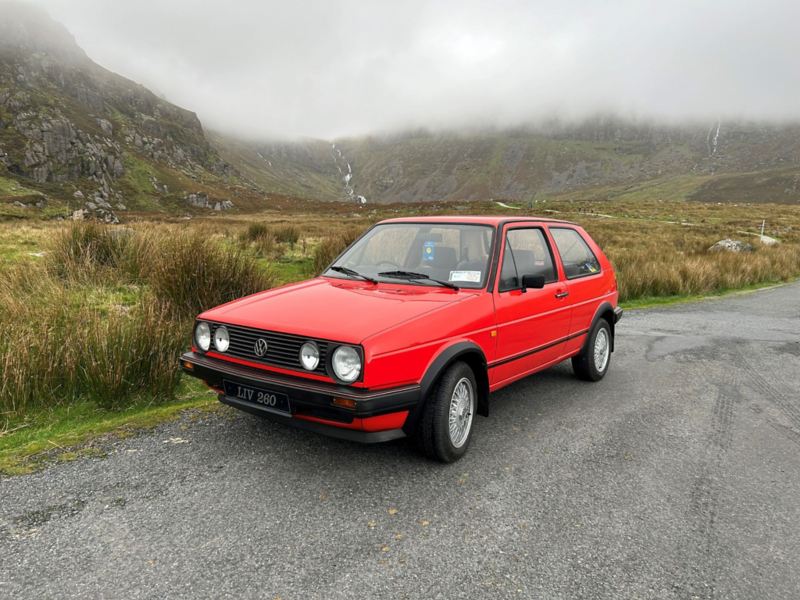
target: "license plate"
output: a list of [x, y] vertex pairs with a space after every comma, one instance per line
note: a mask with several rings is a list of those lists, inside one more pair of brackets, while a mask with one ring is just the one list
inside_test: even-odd
[[289, 399], [287, 395], [283, 393], [259, 388], [228, 381], [223, 382], [226, 396], [260, 406], [267, 410], [288, 414], [291, 414]]

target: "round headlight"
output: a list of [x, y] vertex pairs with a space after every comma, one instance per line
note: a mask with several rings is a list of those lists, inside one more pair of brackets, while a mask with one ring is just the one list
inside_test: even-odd
[[333, 369], [337, 377], [341, 380], [348, 383], [355, 381], [359, 376], [362, 368], [361, 359], [358, 352], [352, 346], [340, 346], [333, 352], [332, 363]]
[[300, 353], [300, 358], [303, 368], [309, 371], [314, 371], [319, 364], [319, 350], [317, 346], [314, 342], [305, 342], [301, 348]]
[[214, 345], [217, 351], [222, 352], [226, 352], [230, 344], [230, 340], [228, 331], [225, 326], [218, 326], [214, 333]]
[[195, 340], [198, 347], [204, 352], [209, 350], [211, 343], [211, 333], [209, 324], [205, 322], [199, 322], [195, 329]]

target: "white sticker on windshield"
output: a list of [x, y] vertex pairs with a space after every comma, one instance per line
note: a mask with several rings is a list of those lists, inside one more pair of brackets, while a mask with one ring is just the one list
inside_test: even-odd
[[481, 279], [481, 271], [471, 271], [450, 271], [449, 277], [449, 281], [454, 282], [458, 281], [463, 282], [480, 283]]

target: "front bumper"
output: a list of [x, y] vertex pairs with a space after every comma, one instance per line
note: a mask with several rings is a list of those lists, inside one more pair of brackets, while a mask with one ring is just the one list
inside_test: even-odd
[[[420, 387], [416, 385], [373, 391], [314, 381], [282, 375], [213, 358], [194, 352], [187, 352], [180, 357], [181, 367], [185, 373], [200, 379], [217, 392], [221, 402], [245, 411], [293, 426], [344, 439], [368, 443], [387, 441], [406, 436], [403, 426], [409, 413], [418, 405], [420, 397]], [[224, 393], [223, 380], [285, 394], [290, 398], [291, 416], [284, 413], [277, 413], [261, 405], [229, 396]], [[334, 397], [355, 401], [355, 407], [350, 410], [332, 405]]]

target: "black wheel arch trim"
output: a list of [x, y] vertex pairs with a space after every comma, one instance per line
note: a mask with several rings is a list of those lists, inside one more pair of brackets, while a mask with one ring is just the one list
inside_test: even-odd
[[478, 415], [489, 416], [489, 388], [487, 360], [481, 348], [476, 343], [468, 341], [462, 341], [449, 346], [440, 352], [429, 366], [420, 383], [420, 401], [416, 409], [411, 412], [404, 428], [410, 430], [415, 427], [427, 399], [439, 379], [449, 366], [460, 359], [469, 358], [467, 362], [473, 369], [478, 387]]
[[[615, 326], [621, 317], [622, 313], [622, 309], [618, 307], [615, 308], [609, 301], [604, 301], [597, 309], [587, 333], [591, 334], [599, 319], [603, 318], [607, 314], [611, 315], [608, 320], [611, 333], [611, 351], [613, 352], [615, 348]], [[587, 334], [587, 338], [584, 345], [584, 349], [590, 342], [591, 336]]]

